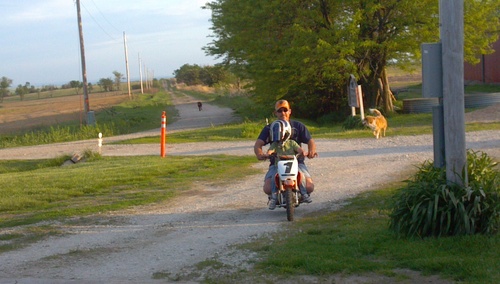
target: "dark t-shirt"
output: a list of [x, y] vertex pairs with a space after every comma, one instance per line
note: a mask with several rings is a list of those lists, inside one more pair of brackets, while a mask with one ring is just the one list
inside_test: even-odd
[[[312, 138], [309, 131], [306, 126], [302, 123], [298, 121], [290, 120], [290, 124], [292, 128], [292, 132], [291, 139], [297, 142], [302, 147], [302, 143], [307, 144]], [[265, 146], [266, 145], [272, 142], [270, 136], [270, 125], [266, 125], [262, 130], [258, 138], [259, 139], [265, 142]], [[274, 163], [274, 157], [270, 157], [271, 165], [275, 164]], [[304, 163], [304, 158], [300, 158], [298, 162], [300, 163]]]

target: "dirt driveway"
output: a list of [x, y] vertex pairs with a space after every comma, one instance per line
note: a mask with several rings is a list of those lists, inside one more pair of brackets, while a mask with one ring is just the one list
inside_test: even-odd
[[[0, 283], [161, 283], [178, 281], [195, 283], [204, 279], [205, 273], [209, 275], [250, 268], [255, 255], [247, 251], [235, 249], [233, 245], [247, 242], [283, 228], [293, 227], [293, 223], [287, 222], [284, 210], [280, 209], [269, 211], [266, 204], [267, 199], [261, 189], [267, 162], [256, 162], [255, 167], [261, 170], [262, 174], [248, 176], [246, 180], [228, 188], [199, 184], [196, 195], [183, 196], [167, 203], [135, 208], [121, 212], [106, 214], [75, 220], [74, 224], [54, 224], [67, 234], [49, 238], [17, 250], [0, 254]], [[377, 189], [385, 184], [402, 179], [414, 170], [414, 166], [432, 157], [432, 137], [428, 135], [387, 137], [379, 140], [371, 139], [334, 140], [316, 139], [320, 157], [307, 162], [316, 184], [313, 203], [300, 206], [296, 211], [296, 218], [300, 219], [314, 212], [335, 210], [339, 208], [344, 200], [361, 192]], [[206, 104], [200, 113], [192, 99], [185, 97], [179, 107], [180, 119], [169, 127], [173, 131], [182, 128], [198, 127], [219, 117], [231, 118], [231, 111]], [[234, 155], [252, 155], [253, 140], [233, 143], [191, 143], [187, 145], [167, 145], [167, 155], [192, 155], [222, 153]], [[15, 156], [28, 158], [57, 155], [59, 150], [75, 151], [89, 147], [96, 147], [96, 140], [74, 143], [65, 143], [57, 145], [0, 150], [0, 159], [9, 159]], [[467, 148], [482, 150], [495, 157], [500, 158], [500, 131], [484, 131], [467, 134]], [[159, 145], [104, 145], [102, 155], [159, 155]], [[225, 264], [225, 268], [213, 270], [196, 268], [196, 264], [205, 260], [215, 260]], [[300, 278], [295, 283], [318, 283], [316, 278]], [[427, 283], [446, 283], [432, 278], [426, 278]], [[151, 135], [158, 133], [152, 130]]]

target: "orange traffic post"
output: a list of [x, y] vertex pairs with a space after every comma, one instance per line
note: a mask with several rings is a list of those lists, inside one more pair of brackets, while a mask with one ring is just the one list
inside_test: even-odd
[[161, 137], [160, 141], [161, 147], [160, 148], [161, 153], [161, 157], [165, 157], [166, 147], [166, 113], [164, 110], [161, 117]]

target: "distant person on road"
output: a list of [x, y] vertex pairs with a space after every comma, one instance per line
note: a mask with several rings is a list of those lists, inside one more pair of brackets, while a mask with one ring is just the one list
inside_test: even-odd
[[197, 104], [199, 111], [202, 111], [202, 102], [198, 102]]
[[[296, 141], [300, 147], [302, 143], [307, 144], [308, 148], [307, 157], [310, 159], [317, 157], [318, 155], [316, 151], [316, 145], [307, 127], [302, 123], [298, 121], [290, 120], [291, 110], [289, 103], [285, 100], [278, 100], [275, 105], [275, 114], [278, 119], [287, 121], [291, 124], [292, 132], [290, 139]], [[262, 130], [254, 145], [254, 152], [258, 160], [264, 160], [268, 157], [263, 151], [263, 147], [271, 142], [270, 133], [270, 126], [266, 125]], [[298, 158], [299, 166], [299, 170], [305, 177], [302, 182], [302, 186], [306, 188], [308, 195], [314, 191], [314, 184], [311, 176], [304, 162], [304, 158]], [[271, 156], [270, 161], [270, 165], [268, 171], [265, 176], [263, 190], [269, 197], [271, 200], [272, 188], [272, 181], [277, 171], [274, 160]]]

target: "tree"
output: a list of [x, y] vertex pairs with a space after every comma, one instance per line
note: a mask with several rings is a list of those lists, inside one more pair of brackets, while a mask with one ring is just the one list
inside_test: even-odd
[[[266, 0], [251, 1], [222, 0], [208, 3], [206, 7], [212, 9], [212, 29], [217, 39], [205, 48], [207, 54], [223, 58], [223, 62], [243, 78], [249, 78], [251, 83], [248, 87], [252, 90], [256, 101], [269, 104], [276, 99], [284, 97], [301, 102], [300, 106], [294, 106], [294, 112], [311, 113], [317, 114], [324, 111], [339, 110], [334, 106], [336, 99], [340, 99], [340, 89], [336, 87], [333, 76], [346, 70], [354, 70], [354, 64], [342, 65], [336, 47], [330, 43], [341, 41], [336, 33], [329, 33], [329, 42], [318, 37], [318, 31], [328, 25], [326, 20], [313, 13], [312, 1], [288, 1]], [[313, 109], [319, 110], [315, 107], [321, 107], [319, 111], [308, 111]], [[332, 70], [338, 70], [333, 74]]]
[[433, 0], [411, 1], [402, 1], [391, 0], [387, 1], [353, 1], [351, 7], [355, 24], [359, 26], [353, 39], [356, 43], [354, 58], [364, 90], [367, 95], [367, 106], [373, 107], [382, 105], [385, 112], [393, 112], [392, 95], [389, 88], [386, 70], [389, 59], [396, 59], [401, 65], [416, 61], [420, 53], [420, 43], [430, 41], [436, 41], [438, 36], [438, 27], [437, 1]]
[[[251, 79], [255, 100], [269, 103], [283, 96], [301, 102], [294, 110], [315, 116], [344, 109], [347, 101], [345, 93], [350, 72], [360, 78], [369, 107], [376, 106], [378, 96], [386, 111], [393, 110], [386, 70], [389, 60], [394, 61], [403, 67], [420, 59], [420, 43], [438, 41], [438, 0], [413, 1], [409, 0], [296, 0], [289, 1], [271, 0], [240, 1], [236, 0], [216, 0], [206, 4], [205, 8], [212, 10], [212, 29], [215, 40], [203, 49], [207, 54], [220, 58], [241, 76]], [[469, 43], [478, 46], [489, 46], [493, 41], [494, 35], [498, 36], [499, 21], [498, 16], [499, 0], [467, 0], [470, 4], [466, 15], [481, 14], [492, 22], [487, 26], [476, 23], [475, 30], [483, 39]], [[479, 2], [488, 6], [475, 9]]]
[[[358, 34], [358, 47], [355, 58], [356, 64], [359, 68], [358, 73], [361, 77], [364, 88], [368, 95], [368, 106], [381, 106], [387, 112], [393, 111], [392, 96], [389, 86], [386, 69], [389, 60], [396, 60], [400, 66], [404, 67], [410, 62], [419, 62], [421, 57], [420, 50], [421, 44], [425, 42], [439, 42], [439, 14], [438, 7], [439, 1], [432, 0], [412, 1], [400, 1], [396, 0], [376, 1], [353, 1], [353, 12], [360, 27]], [[478, 62], [477, 57], [482, 54], [492, 53], [491, 46], [497, 39], [500, 26], [499, 16], [500, 0], [465, 0], [465, 26], [466, 50], [463, 58], [470, 63]]]
[[112, 91], [113, 89], [113, 80], [110, 79], [112, 78], [101, 78], [99, 81], [98, 85], [100, 86], [102, 90], [106, 92], [108, 91]]
[[12, 83], [12, 80], [4, 76], [1, 78], [0, 85], [0, 102], [3, 102], [4, 97], [8, 96], [9, 94], [9, 89]]
[[20, 96], [20, 100], [23, 101], [26, 94], [30, 93], [30, 91], [31, 87], [29, 82], [26, 82], [24, 86], [20, 84], [17, 87], [15, 91], [15, 94]]
[[214, 66], [202, 66], [185, 64], [178, 69], [174, 71], [176, 81], [180, 83], [184, 83], [189, 86], [190, 85], [203, 85], [207, 86], [212, 87], [217, 84], [221, 83], [227, 80], [232, 76], [231, 72], [227, 70], [222, 66], [218, 65]]
[[178, 83], [184, 83], [189, 86], [192, 85], [197, 85], [202, 84], [202, 82], [200, 78], [200, 73], [202, 69], [199, 65], [195, 65], [185, 64], [178, 69], [174, 71], [174, 75], [177, 80]]
[[496, 0], [480, 0], [470, 1], [465, 0], [464, 5], [465, 14], [464, 17], [464, 32], [466, 36], [464, 38], [464, 57], [466, 62], [473, 64], [477, 64], [480, 60], [480, 56], [493, 53], [492, 44], [498, 40], [500, 33], [500, 1]]
[[73, 80], [69, 82], [69, 86], [75, 90], [75, 94], [78, 95], [80, 94], [80, 91], [83, 87], [83, 82], [75, 80]]
[[113, 73], [115, 77], [115, 81], [116, 89], [119, 90], [120, 90], [121, 79], [123, 78], [123, 74], [122, 74], [117, 71], [113, 71]]

